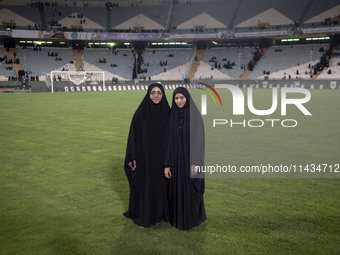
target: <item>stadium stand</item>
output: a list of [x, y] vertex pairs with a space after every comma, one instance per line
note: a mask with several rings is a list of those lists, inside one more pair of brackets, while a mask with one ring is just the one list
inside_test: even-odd
[[333, 52], [334, 56], [334, 57], [331, 58], [329, 62], [329, 67], [325, 68], [320, 74], [318, 77], [318, 79], [340, 79], [340, 48], [335, 48]]
[[[313, 67], [319, 60], [323, 53], [322, 48], [328, 48], [328, 44], [313, 45], [275, 46], [269, 48], [255, 66], [248, 79], [292, 79], [299, 78], [307, 79], [311, 78]], [[245, 70], [247, 65], [251, 60], [255, 49], [251, 47], [225, 47], [206, 49], [196, 71], [193, 80], [206, 79], [240, 79]], [[144, 79], [159, 80], [183, 80], [190, 67], [189, 63], [194, 56], [194, 49], [156, 49], [148, 48], [143, 55], [143, 63], [141, 67], [140, 78]], [[72, 71], [77, 69], [71, 49], [46, 47], [39, 48], [28, 47], [26, 48], [17, 48], [18, 56], [24, 70], [32, 77], [38, 76], [39, 80], [43, 80], [51, 71], [62, 70]], [[122, 81], [131, 80], [133, 75], [133, 68], [135, 57], [131, 49], [118, 49], [86, 48], [83, 52], [83, 70], [88, 71], [104, 71], [105, 75], [108, 80], [115, 78]], [[340, 62], [338, 57], [339, 51], [337, 50], [334, 57], [330, 59], [328, 68], [323, 71], [319, 78], [330, 78], [340, 74], [337, 71]], [[1, 65], [2, 80], [7, 80], [9, 76], [17, 76], [13, 70], [5, 70], [4, 60]], [[1, 46], [1, 55], [6, 56], [5, 50]], [[328, 73], [329, 69], [334, 70]]]
[[[231, 20], [233, 12], [237, 4], [236, 0], [230, 1], [215, 1], [203, 3], [193, 3], [189, 4], [187, 3], [176, 5], [174, 9], [173, 23], [173, 27], [175, 31], [182, 32], [193, 32], [212, 31], [227, 28]], [[204, 13], [204, 19], [199, 17]]]
[[[16, 45], [17, 56], [22, 68], [33, 79], [44, 80], [52, 70], [104, 71], [107, 80], [131, 81], [138, 71], [137, 77], [146, 80], [182, 80], [188, 78], [196, 80], [207, 79], [317, 79], [339, 78], [339, 51], [336, 47], [331, 55], [324, 56], [322, 49], [327, 50], [330, 45], [317, 42], [313, 44], [298, 45], [298, 43], [284, 45], [276, 45], [269, 39], [275, 35], [285, 37], [301, 35], [305, 28], [314, 29], [318, 33], [320, 27], [340, 25], [340, 0], [309, 1], [278, 0], [274, 1], [262, 0], [224, 1], [220, 0], [206, 1], [164, 1], [126, 2], [118, 1], [121, 5], [103, 1], [86, 3], [77, 1], [52, 3], [32, 2], [20, 6], [10, 5], [4, 0], [0, 7], [1, 30], [6, 31], [15, 28], [26, 30], [45, 30], [46, 34], [62, 30], [59, 35], [68, 42], [68, 48], [37, 46], [20, 47]], [[232, 44], [218, 42], [216, 48], [211, 40], [201, 39], [193, 42], [194, 48], [171, 48], [164, 45], [163, 48], [152, 48], [146, 38], [143, 44], [142, 61], [136, 70], [136, 53], [131, 45], [121, 49], [122, 41], [117, 48], [90, 48], [84, 43], [85, 49], [72, 49], [72, 41], [76, 39], [76, 33], [66, 36], [63, 31], [76, 31], [93, 32], [90, 37], [95, 40], [110, 41], [110, 36], [118, 32], [124, 33], [137, 32], [154, 32], [161, 41], [170, 39], [162, 34], [171, 31], [185, 42], [185, 34], [195, 35], [200, 34], [209, 36], [218, 34], [219, 39], [233, 39], [240, 41], [256, 42], [256, 46], [239, 47]], [[2, 59], [0, 68], [2, 80], [18, 76], [18, 72]], [[195, 56], [196, 46], [200, 40], [206, 42], [199, 59]], [[255, 51], [261, 47], [261, 55], [254, 61]], [[9, 57], [2, 45], [0, 54]], [[99, 32], [116, 32], [102, 35]], [[265, 49], [261, 46], [265, 40]], [[318, 68], [321, 61], [324, 66]], [[230, 38], [227, 32], [231, 31]], [[264, 40], [258, 39], [263, 36]], [[54, 52], [53, 56], [48, 54]]]
[[66, 48], [50, 47], [28, 47], [26, 48], [17, 48], [18, 56], [21, 61], [22, 67], [27, 73], [31, 79], [33, 77], [40, 80], [45, 80], [47, 75], [49, 75], [51, 71], [63, 70], [75, 70], [73, 62], [74, 62], [73, 54], [71, 49]]
[[215, 48], [207, 49], [204, 54], [199, 66], [195, 75], [195, 79], [211, 79], [211, 77], [214, 79], [231, 79], [229, 78], [237, 79], [241, 78], [244, 71], [245, 67], [251, 59], [251, 54], [254, 49], [247, 47], [233, 47], [227, 48]]
[[49, 28], [54, 28], [66, 30], [72, 30], [93, 31], [98, 30], [98, 31], [106, 29], [106, 15], [105, 8], [95, 7], [87, 8], [81, 7], [49, 6], [44, 10], [47, 22]]
[[169, 10], [170, 5], [166, 5], [149, 7], [141, 6], [126, 7], [112, 8], [111, 15], [111, 24], [113, 31], [119, 31], [148, 30], [162, 30], [165, 28]]
[[305, 7], [309, 0], [296, 1], [292, 0], [287, 1], [283, 0], [273, 1], [260, 0], [256, 1], [246, 0], [245, 1], [241, 1], [240, 10], [243, 10], [238, 13], [235, 23], [237, 28], [248, 27], [258, 28], [259, 29], [264, 28], [268, 28], [272, 26], [287, 26], [291, 25], [299, 19], [301, 12]]
[[267, 77], [275, 79], [288, 79], [289, 77], [294, 78], [310, 78], [313, 64], [314, 66], [322, 55], [321, 48], [327, 48], [327, 45], [295, 45], [293, 46], [278, 46], [270, 47], [266, 53], [261, 59], [258, 64], [254, 69], [252, 73], [248, 78], [253, 79], [263, 79]]
[[8, 80], [12, 77], [16, 77], [17, 75], [14, 69], [13, 68], [12, 64], [10, 64], [8, 55], [3, 47], [3, 46], [0, 45], [0, 81], [6, 81]]
[[326, 0], [321, 2], [323, 3], [321, 4], [313, 4], [310, 9], [306, 16], [305, 24], [315, 24], [322, 23], [328, 18], [333, 18], [337, 17], [340, 13], [340, 5], [339, 1]]
[[40, 18], [38, 10], [36, 8], [24, 7], [24, 8], [16, 6], [0, 6], [0, 23], [3, 24], [8, 27], [18, 28], [31, 29], [37, 29], [41, 27]]
[[112, 78], [118, 78], [118, 80], [131, 80], [132, 78], [133, 71], [134, 55], [130, 49], [115, 49], [115, 50], [95, 48], [94, 49], [86, 48], [84, 51], [84, 71], [105, 71], [105, 76], [107, 80], [112, 80]]
[[145, 74], [143, 73], [146, 77], [149, 77], [153, 80], [168, 80], [172, 79], [177, 80], [183, 80], [189, 66], [189, 62], [193, 56], [193, 49], [147, 49], [144, 54], [144, 61], [143, 68], [148, 70]]

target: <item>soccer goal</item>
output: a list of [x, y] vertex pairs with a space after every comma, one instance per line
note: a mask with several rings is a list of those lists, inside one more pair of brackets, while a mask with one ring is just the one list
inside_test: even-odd
[[106, 91], [105, 82], [105, 75], [103, 71], [51, 71], [50, 76], [51, 90], [52, 94], [55, 91]]

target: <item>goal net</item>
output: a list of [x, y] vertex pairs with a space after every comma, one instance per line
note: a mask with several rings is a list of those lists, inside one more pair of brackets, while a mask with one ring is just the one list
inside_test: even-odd
[[50, 74], [51, 92], [58, 91], [106, 91], [105, 82], [105, 76], [103, 71], [52, 71]]

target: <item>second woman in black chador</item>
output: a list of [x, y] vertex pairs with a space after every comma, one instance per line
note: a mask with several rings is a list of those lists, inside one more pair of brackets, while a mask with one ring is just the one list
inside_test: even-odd
[[170, 223], [178, 229], [183, 230], [188, 230], [198, 225], [206, 220], [206, 217], [203, 197], [205, 185], [204, 175], [198, 172], [196, 166], [204, 166], [205, 138], [203, 120], [187, 89], [180, 87], [174, 91], [173, 96], [170, 118], [168, 128], [168, 142], [164, 173], [165, 177], [169, 179], [169, 190], [168, 197], [169, 201]]

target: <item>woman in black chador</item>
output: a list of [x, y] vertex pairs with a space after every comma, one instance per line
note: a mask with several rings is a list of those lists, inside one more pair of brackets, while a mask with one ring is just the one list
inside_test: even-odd
[[206, 220], [205, 208], [203, 198], [205, 182], [203, 173], [198, 171], [196, 167], [204, 165], [204, 157], [205, 141], [203, 120], [187, 89], [180, 87], [174, 91], [173, 96], [170, 118], [168, 128], [168, 142], [164, 173], [165, 177], [169, 179], [169, 190], [168, 197], [169, 201], [170, 223], [178, 229], [183, 230], [188, 230]]
[[134, 115], [131, 124], [128, 138], [124, 168], [129, 182], [130, 192], [129, 206], [128, 211], [123, 214], [133, 220], [135, 224], [141, 227], [148, 227], [151, 225], [156, 224], [162, 221], [168, 221], [168, 209], [166, 180], [163, 175], [164, 167], [165, 146], [167, 124], [170, 113], [170, 108], [162, 85], [158, 83], [154, 83], [149, 85], [147, 93]]

